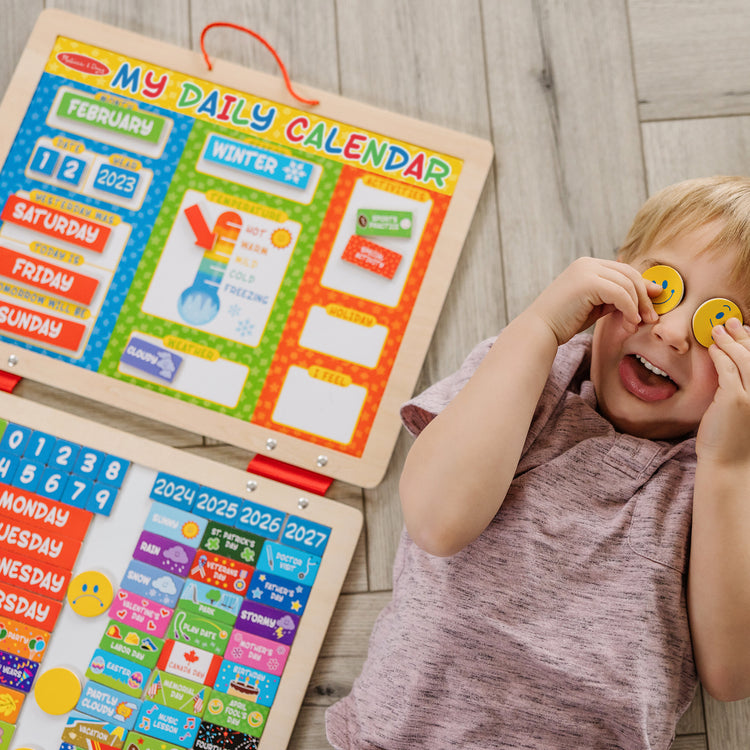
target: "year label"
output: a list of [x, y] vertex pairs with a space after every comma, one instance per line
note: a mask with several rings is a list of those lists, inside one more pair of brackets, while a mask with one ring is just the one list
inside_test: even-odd
[[181, 478], [166, 473], [160, 472], [157, 476], [149, 496], [151, 499], [160, 501], [168, 505], [186, 510], [190, 510], [194, 503], [200, 487], [197, 483], [193, 483]]
[[239, 515], [234, 525], [238, 528], [256, 533], [268, 539], [278, 539], [286, 516], [285, 513], [245, 500]]
[[297, 548], [313, 551], [317, 554], [322, 555], [330, 535], [330, 528], [295, 516], [290, 516], [284, 529], [281, 539], [284, 543]]
[[193, 507], [192, 512], [200, 516], [214, 520], [229, 523], [233, 525], [235, 520], [239, 515], [242, 502], [240, 498], [235, 497], [214, 491], [204, 487], [201, 487], [198, 493], [196, 502]]
[[131, 199], [135, 194], [138, 184], [139, 176], [137, 173], [109, 164], [104, 164], [99, 167], [93, 184], [95, 189], [118, 196], [125, 199]]

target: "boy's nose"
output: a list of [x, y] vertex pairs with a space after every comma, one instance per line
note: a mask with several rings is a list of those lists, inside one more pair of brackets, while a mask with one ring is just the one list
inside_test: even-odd
[[691, 318], [680, 306], [660, 316], [658, 320], [653, 325], [652, 332], [666, 344], [673, 348], [680, 353], [685, 353], [689, 350], [692, 339]]

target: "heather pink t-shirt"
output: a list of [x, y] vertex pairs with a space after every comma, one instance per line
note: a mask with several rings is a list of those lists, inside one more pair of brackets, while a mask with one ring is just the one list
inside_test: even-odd
[[[598, 412], [589, 373], [590, 336], [580, 335], [561, 347], [535, 414], [514, 481], [495, 519], [475, 541], [451, 558], [432, 557], [415, 545], [404, 531], [395, 561], [393, 598], [375, 623], [366, 662], [349, 695], [326, 713], [328, 740], [338, 749], [397, 750], [497, 749], [520, 750], [669, 748], [677, 721], [693, 697], [696, 680], [686, 609], [685, 585], [695, 463], [694, 439], [681, 442], [652, 441], [618, 433]], [[457, 394], [492, 344], [484, 341], [456, 374], [433, 386], [402, 408], [402, 419], [414, 435]], [[447, 486], [434, 503], [452, 502], [452, 488]]]

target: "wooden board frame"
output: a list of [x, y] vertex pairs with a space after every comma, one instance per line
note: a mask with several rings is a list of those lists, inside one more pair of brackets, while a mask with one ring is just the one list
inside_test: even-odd
[[13, 373], [120, 407], [189, 430], [200, 426], [200, 433], [289, 463], [365, 487], [376, 486], [386, 469], [400, 426], [397, 407], [411, 395], [455, 267], [492, 160], [492, 147], [489, 142], [306, 87], [303, 93], [320, 101], [316, 108], [303, 107], [286, 92], [281, 79], [215, 59], [209, 72], [200, 54], [57, 10], [44, 10], [36, 24], [0, 107], [0, 161], [5, 161], [57, 37], [67, 37], [178, 72], [196, 79], [240, 91], [251, 91], [253, 96], [355, 127], [366, 123], [366, 130], [461, 160], [461, 171], [441, 227], [362, 452], [356, 455], [216, 412], [28, 350], [7, 339], [0, 342], [0, 367]]
[[[94, 446], [98, 449], [126, 459], [141, 467], [169, 473], [289, 514], [297, 515], [331, 528], [331, 534], [273, 704], [284, 705], [285, 711], [271, 711], [260, 742], [260, 748], [286, 748], [362, 528], [362, 515], [359, 510], [329, 499], [302, 492], [286, 485], [233, 468], [35, 403], [0, 391], [0, 416], [10, 422], [42, 431], [75, 443]], [[59, 666], [71, 667], [82, 676], [87, 664], [72, 664], [70, 641], [62, 648], [62, 638], [72, 639], [90, 656], [103, 633], [107, 617], [82, 618], [74, 615], [66, 603], [51, 639], [49, 650], [41, 663], [41, 672]], [[122, 535], [123, 517], [117, 518], [117, 502], [112, 517], [95, 516], [74, 569], [74, 574], [89, 569], [104, 570], [116, 585], [122, 579], [127, 562], [99, 559], [86, 552], [95, 540], [106, 545], [115, 529]], [[26, 698], [14, 740], [14, 747], [22, 740], [37, 747], [39, 737], [30, 735], [24, 727], [37, 726], [39, 721], [53, 721], [62, 732], [64, 717], [53, 719], [40, 712], [31, 695]], [[144, 495], [142, 504], [136, 508], [120, 506], [120, 513], [142, 516], [150, 500]], [[257, 488], [249, 493], [247, 488], [249, 480], [257, 482]], [[137, 534], [129, 540], [132, 548], [137, 542]]]

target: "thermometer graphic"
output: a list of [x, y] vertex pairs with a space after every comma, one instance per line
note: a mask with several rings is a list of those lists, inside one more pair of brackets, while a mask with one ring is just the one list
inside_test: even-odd
[[181, 293], [177, 305], [178, 312], [185, 322], [194, 325], [205, 325], [214, 319], [219, 312], [220, 304], [218, 289], [224, 276], [242, 225], [241, 217], [233, 211], [226, 211], [217, 218], [213, 231], [209, 230], [198, 205], [196, 204], [184, 210], [186, 215], [196, 237], [196, 244], [205, 249], [192, 284]]

